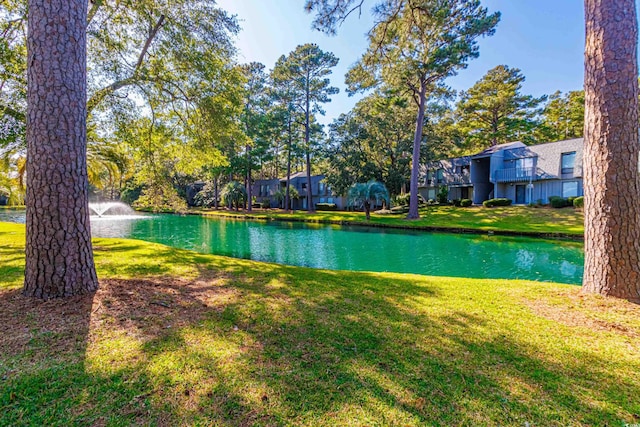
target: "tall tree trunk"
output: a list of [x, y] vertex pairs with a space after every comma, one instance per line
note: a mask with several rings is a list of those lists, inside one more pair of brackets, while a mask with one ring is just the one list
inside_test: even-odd
[[291, 154], [292, 146], [291, 123], [291, 118], [289, 118], [288, 125], [288, 133], [287, 156], [287, 165], [286, 178], [285, 199], [285, 203], [284, 208], [288, 213], [291, 207], [290, 194], [290, 186], [291, 164], [291, 160], [292, 152]]
[[315, 211], [315, 206], [314, 208], [313, 202], [311, 174], [310, 170], [311, 170], [310, 154], [308, 151], [306, 154], [306, 164], [307, 174], [306, 178], [307, 182], [307, 211], [311, 213]]
[[311, 171], [310, 152], [311, 148], [310, 143], [310, 101], [309, 74], [307, 71], [306, 85], [307, 83], [306, 92], [306, 100], [305, 123], [305, 135], [306, 157], [306, 167], [307, 189], [307, 211], [310, 213], [315, 211], [313, 203], [313, 199], [311, 183]]
[[416, 128], [414, 137], [410, 186], [410, 200], [409, 211], [407, 217], [409, 219], [419, 219], [418, 202], [418, 180], [419, 176], [420, 148], [422, 137], [426, 99], [426, 83], [422, 81], [419, 94], [419, 107], [416, 122]]
[[639, 160], [637, 39], [638, 31], [634, 0], [585, 0], [586, 25], [585, 74], [584, 181], [585, 203], [585, 267], [582, 291], [619, 297], [640, 302], [640, 183], [638, 172]]
[[86, 38], [87, 0], [28, 0], [28, 107], [27, 144], [26, 257], [24, 295], [46, 299], [64, 297], [93, 292], [99, 287], [93, 258], [89, 218], [86, 152]]
[[251, 147], [247, 145], [247, 174], [246, 178], [247, 182], [246, 184], [247, 198], [247, 211], [252, 213], [252, 179], [251, 156]]
[[217, 210], [219, 209], [219, 205], [218, 201], [219, 195], [219, 184], [218, 186], [219, 179], [217, 175], [214, 178], [214, 209]]

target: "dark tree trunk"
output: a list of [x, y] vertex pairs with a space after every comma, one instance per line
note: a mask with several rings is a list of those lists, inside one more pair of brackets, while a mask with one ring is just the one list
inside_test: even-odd
[[315, 211], [313, 203], [312, 189], [311, 184], [311, 171], [310, 152], [311, 148], [310, 143], [310, 92], [309, 83], [310, 79], [309, 74], [307, 71], [306, 85], [307, 83], [306, 92], [306, 100], [305, 123], [305, 135], [306, 157], [306, 167], [307, 189], [307, 211], [311, 213]]
[[246, 184], [247, 198], [247, 211], [252, 213], [252, 180], [251, 157], [251, 147], [247, 145], [247, 174], [246, 178], [247, 182]]
[[640, 186], [638, 171], [639, 151], [638, 114], [637, 21], [634, 0], [586, 0], [585, 99], [584, 153], [585, 231], [585, 267], [582, 291], [619, 297], [640, 302]]
[[99, 288], [93, 258], [89, 219], [86, 153], [86, 36], [87, 0], [28, 0], [28, 81], [27, 166], [26, 257], [24, 295], [45, 299], [65, 297], [92, 292]]
[[284, 209], [288, 212], [291, 206], [290, 193], [290, 186], [291, 164], [291, 160], [292, 152], [291, 154], [292, 147], [291, 124], [291, 120], [289, 117], [288, 128], [288, 135], [287, 158], [287, 166], [286, 177], [285, 200], [285, 204]]
[[307, 211], [311, 213], [315, 211], [313, 203], [313, 199], [311, 181], [311, 171], [310, 173], [311, 168], [310, 155], [308, 151], [306, 154], [306, 164], [307, 174], [306, 178], [307, 182]]
[[410, 188], [410, 200], [409, 211], [407, 217], [409, 219], [419, 219], [418, 202], [418, 188], [420, 153], [420, 148], [422, 137], [426, 99], [426, 85], [423, 81], [421, 84], [419, 96], [419, 107], [416, 122], [416, 128], [414, 138], [411, 173]]
[[370, 219], [370, 202], [365, 200], [364, 205], [366, 220], [369, 221]]
[[214, 179], [214, 209], [217, 210], [219, 209], [219, 205], [218, 201], [219, 195], [218, 180], [218, 176], [216, 175]]

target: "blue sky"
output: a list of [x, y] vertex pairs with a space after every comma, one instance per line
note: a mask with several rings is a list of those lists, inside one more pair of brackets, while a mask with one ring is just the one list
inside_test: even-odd
[[[470, 62], [469, 67], [446, 82], [457, 91], [469, 88], [490, 69], [501, 64], [521, 69], [526, 78], [522, 92], [536, 96], [553, 93], [557, 90], [566, 91], [582, 89], [583, 83], [584, 19], [584, 0], [484, 0], [483, 4], [491, 11], [501, 11], [502, 17], [495, 35], [480, 40], [480, 57]], [[355, 15], [349, 18], [334, 37], [311, 30], [312, 17], [303, 11], [304, 0], [218, 0], [220, 7], [238, 16], [242, 29], [237, 38], [240, 62], [259, 61], [270, 70], [280, 55], [287, 54], [300, 44], [311, 42], [318, 44], [322, 50], [333, 52], [341, 60], [331, 77], [333, 85], [340, 88], [340, 94], [334, 96], [331, 103], [325, 104], [326, 116], [319, 119], [321, 123], [329, 123], [336, 117], [352, 108], [358, 97], [348, 97], [344, 90], [344, 75], [348, 69], [360, 56], [367, 46], [365, 35], [372, 22], [368, 13], [375, 0], [366, 0], [363, 15], [359, 18]]]

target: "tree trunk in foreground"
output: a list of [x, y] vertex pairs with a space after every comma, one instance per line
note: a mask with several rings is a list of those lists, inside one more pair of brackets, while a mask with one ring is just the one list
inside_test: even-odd
[[585, 77], [584, 187], [585, 197], [585, 267], [582, 291], [618, 297], [640, 302], [640, 184], [638, 172], [639, 162], [637, 42], [638, 36], [636, 13], [634, 0], [585, 0], [586, 23]]
[[419, 219], [418, 202], [418, 183], [420, 152], [423, 128], [426, 99], [426, 83], [421, 83], [419, 98], [419, 108], [416, 121], [416, 128], [414, 138], [410, 186], [410, 198], [409, 211], [407, 217], [409, 219]]
[[99, 287], [93, 259], [89, 219], [86, 150], [86, 37], [87, 0], [28, 0], [28, 104], [27, 143], [26, 254], [25, 279], [23, 293], [27, 296], [49, 299], [93, 292]]

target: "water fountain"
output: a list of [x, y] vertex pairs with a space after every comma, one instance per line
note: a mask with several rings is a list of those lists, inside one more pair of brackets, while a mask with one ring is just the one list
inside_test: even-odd
[[122, 202], [95, 202], [93, 203], [89, 203], [89, 207], [90, 211], [99, 217], [104, 217], [105, 215], [112, 216], [130, 215], [134, 214], [134, 210], [129, 206]]

